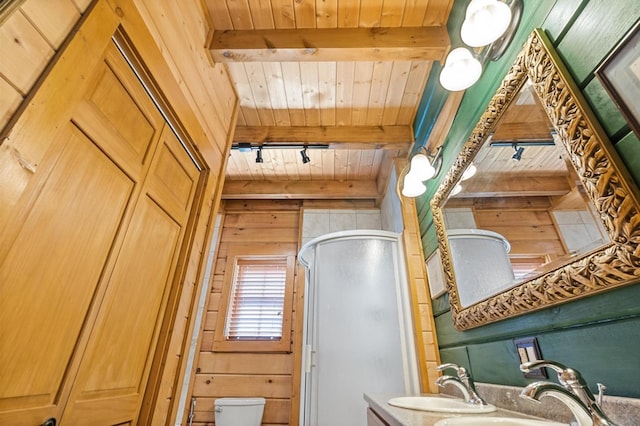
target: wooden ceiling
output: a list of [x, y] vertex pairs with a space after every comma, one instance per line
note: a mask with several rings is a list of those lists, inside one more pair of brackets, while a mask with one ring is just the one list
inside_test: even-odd
[[413, 142], [412, 124], [433, 62], [443, 60], [451, 45], [445, 27], [454, 0], [206, 0], [212, 27], [209, 45], [212, 61], [226, 63], [241, 104], [233, 143], [250, 143], [254, 146], [274, 144], [327, 144], [329, 149], [308, 149], [310, 163], [301, 162], [300, 148], [263, 149], [263, 163], [256, 163], [256, 150], [247, 153], [232, 149], [228, 163], [223, 198], [324, 198], [379, 199], [383, 193], [394, 157], [405, 157]]

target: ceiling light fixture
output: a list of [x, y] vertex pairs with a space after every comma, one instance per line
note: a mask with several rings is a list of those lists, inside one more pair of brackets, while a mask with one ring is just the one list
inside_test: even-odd
[[515, 151], [514, 155], [510, 158], [515, 162], [519, 162], [522, 158], [522, 156], [524, 149], [524, 147], [518, 147], [518, 145], [519, 144], [515, 143], [512, 145]]
[[399, 181], [402, 185], [401, 194], [406, 197], [414, 198], [421, 195], [426, 191], [426, 187], [423, 182], [433, 178], [438, 175], [442, 167], [442, 146], [440, 146], [433, 155], [430, 155], [425, 147], [421, 147], [420, 151], [413, 156], [409, 164], [401, 174]]
[[256, 155], [256, 158], [255, 162], [258, 163], [263, 163], [262, 151], [262, 147], [258, 147]]
[[310, 162], [311, 161], [307, 154], [307, 147], [305, 146], [303, 150], [300, 151], [300, 152], [302, 159], [303, 164], [306, 164]]
[[465, 18], [461, 28], [461, 38], [466, 45], [475, 48], [485, 47], [478, 52], [473, 52], [465, 47], [459, 47], [451, 51], [448, 55], [440, 75], [440, 84], [449, 91], [457, 91], [464, 90], [471, 86], [478, 80], [482, 73], [482, 63], [488, 59], [494, 61], [500, 58], [509, 45], [518, 27], [523, 7], [522, 0], [512, 0], [509, 4], [496, 0], [472, 0], [467, 7]]

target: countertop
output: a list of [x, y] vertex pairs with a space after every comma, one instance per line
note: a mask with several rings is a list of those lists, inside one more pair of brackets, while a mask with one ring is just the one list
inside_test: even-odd
[[[375, 412], [391, 426], [432, 426], [438, 421], [448, 417], [467, 416], [508, 417], [526, 418], [544, 420], [536, 417], [529, 416], [519, 413], [498, 408], [495, 412], [483, 414], [456, 414], [431, 412], [407, 409], [392, 406], [387, 403], [388, 399], [407, 395], [401, 394], [370, 394], [364, 393], [364, 399]], [[446, 398], [449, 396], [443, 395], [435, 395], [423, 394], [423, 396], [437, 396]]]

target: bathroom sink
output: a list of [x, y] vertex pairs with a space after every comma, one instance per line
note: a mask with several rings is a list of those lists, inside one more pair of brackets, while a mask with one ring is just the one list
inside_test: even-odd
[[441, 420], [435, 423], [434, 426], [567, 426], [566, 424], [547, 421], [543, 421], [523, 418], [495, 417], [481, 417], [468, 416], [464, 417], [454, 417]]
[[490, 404], [479, 406], [475, 406], [465, 402], [461, 399], [439, 397], [419, 396], [409, 396], [405, 397], [399, 397], [393, 398], [388, 401], [389, 404], [397, 407], [417, 410], [450, 413], [487, 413], [495, 411], [496, 407]]

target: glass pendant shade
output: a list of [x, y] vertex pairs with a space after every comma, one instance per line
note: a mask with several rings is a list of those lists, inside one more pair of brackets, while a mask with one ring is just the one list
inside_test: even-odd
[[401, 192], [403, 196], [413, 198], [423, 194], [426, 190], [426, 186], [419, 180], [409, 172], [404, 178], [403, 183], [403, 187]]
[[410, 173], [415, 179], [419, 181], [423, 181], [431, 179], [436, 173], [435, 169], [428, 160], [427, 156], [421, 153], [418, 153], [411, 158]]
[[492, 43], [503, 35], [510, 23], [512, 15], [511, 10], [507, 4], [497, 0], [472, 0], [467, 8], [466, 16], [461, 28], [461, 37], [463, 42], [467, 45], [473, 47], [481, 47]]
[[440, 82], [443, 87], [450, 91], [457, 91], [464, 90], [474, 84], [479, 78], [482, 72], [482, 64], [474, 57], [471, 52], [465, 48], [460, 47], [451, 51], [447, 57], [443, 68], [440, 75]]
[[455, 185], [450, 194], [450, 196], [454, 196], [461, 192], [462, 190], [462, 185], [460, 185], [459, 183]]

